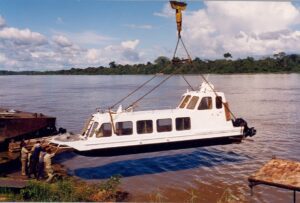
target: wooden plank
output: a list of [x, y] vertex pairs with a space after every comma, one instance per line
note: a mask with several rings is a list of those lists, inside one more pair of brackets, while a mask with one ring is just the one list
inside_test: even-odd
[[300, 162], [293, 161], [289, 160], [277, 159], [273, 159], [268, 162], [261, 168], [255, 173], [248, 178], [251, 187], [256, 185], [259, 184], [263, 184], [278, 187], [296, 191], [300, 191]]
[[0, 181], [0, 187], [5, 188], [13, 188], [20, 189], [24, 188], [28, 185], [28, 181], [26, 180], [15, 179], [1, 178]]

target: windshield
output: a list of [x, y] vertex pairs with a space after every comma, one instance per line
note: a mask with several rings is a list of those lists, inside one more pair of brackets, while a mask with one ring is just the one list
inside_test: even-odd
[[86, 134], [87, 137], [92, 137], [94, 135], [95, 131], [97, 128], [99, 124], [98, 122], [94, 122], [88, 130], [88, 132]]

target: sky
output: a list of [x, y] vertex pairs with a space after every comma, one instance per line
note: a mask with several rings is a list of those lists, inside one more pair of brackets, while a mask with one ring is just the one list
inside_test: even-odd
[[[51, 70], [106, 66], [113, 60], [118, 64], [132, 64], [152, 62], [159, 56], [172, 57], [177, 39], [175, 17], [175, 11], [170, 8], [168, 1], [160, 0], [45, 0], [0, 0], [0, 70], [12, 70], [16, 71], [29, 70]], [[192, 57], [198, 57], [202, 59], [213, 59], [222, 58], [224, 53], [229, 52], [236, 58], [269, 56], [282, 51], [288, 53], [300, 53], [300, 12], [299, 1], [205, 1], [187, 1], [188, 6], [183, 15], [183, 29], [182, 36]], [[179, 56], [184, 57], [183, 49], [179, 46]]]

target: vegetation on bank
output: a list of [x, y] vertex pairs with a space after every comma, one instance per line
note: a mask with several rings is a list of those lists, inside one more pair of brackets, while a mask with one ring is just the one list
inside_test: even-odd
[[292, 54], [288, 55], [283, 52], [279, 52], [281, 53], [275, 54], [271, 57], [262, 58], [257, 60], [251, 57], [243, 59], [231, 60], [232, 56], [229, 52], [224, 54], [224, 59], [210, 60], [203, 60], [197, 57], [193, 60], [191, 64], [180, 64], [174, 65], [169, 58], [162, 56], [158, 57], [153, 63], [149, 62], [145, 64], [124, 65], [118, 64], [114, 61], [109, 63], [109, 67], [105, 67], [101, 66], [97, 67], [79, 68], [72, 68], [68, 70], [48, 71], [38, 72], [40, 71], [22, 71], [18, 72], [12, 71], [0, 71], [0, 75], [110, 75], [155, 74], [159, 73], [168, 74], [175, 72], [178, 74], [203, 74], [210, 73], [221, 74], [244, 73], [300, 73], [300, 55], [296, 54]]
[[74, 179], [75, 178], [67, 177], [69, 178], [64, 178], [53, 183], [49, 183], [38, 181], [30, 181], [29, 185], [26, 188], [22, 189], [17, 193], [11, 190], [7, 189], [0, 189], [0, 201], [13, 201], [11, 202], [20, 201], [48, 202], [83, 202], [81, 201], [90, 202], [117, 201], [125, 201], [128, 197], [128, 193], [119, 190], [120, 178], [118, 177], [112, 177], [106, 181], [99, 183], [88, 183]]

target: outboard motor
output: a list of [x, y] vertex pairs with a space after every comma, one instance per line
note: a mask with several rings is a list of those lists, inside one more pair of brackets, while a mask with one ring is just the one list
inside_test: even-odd
[[235, 127], [244, 127], [243, 134], [246, 137], [251, 137], [255, 135], [257, 131], [256, 130], [254, 127], [249, 128], [246, 121], [245, 120], [241, 118], [236, 118], [238, 119], [232, 120], [234, 128]]

